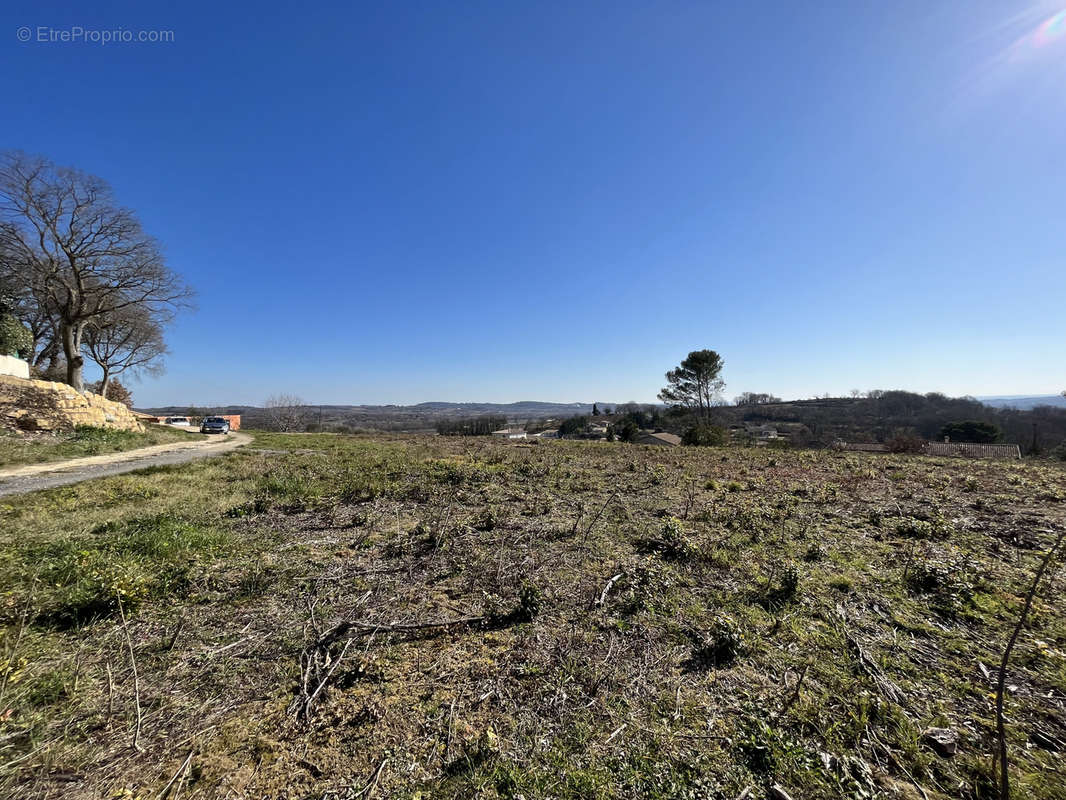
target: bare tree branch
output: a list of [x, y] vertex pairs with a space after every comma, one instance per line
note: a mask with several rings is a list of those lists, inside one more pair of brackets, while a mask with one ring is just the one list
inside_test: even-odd
[[266, 400], [264, 406], [267, 411], [268, 424], [270, 429], [282, 432], [302, 431], [306, 425], [308, 410], [306, 402], [297, 395], [281, 393], [273, 395]]
[[0, 278], [14, 279], [21, 287], [23, 297], [32, 298], [39, 311], [51, 320], [67, 363], [67, 381], [78, 390], [83, 390], [83, 338], [88, 325], [135, 307], [165, 320], [165, 315], [190, 305], [193, 291], [167, 267], [157, 242], [144, 232], [134, 213], [116, 204], [109, 186], [100, 178], [18, 152], [9, 152], [0, 157]]
[[101, 370], [100, 394], [106, 397], [108, 385], [111, 379], [125, 372], [160, 374], [163, 369], [162, 357], [168, 352], [163, 339], [162, 320], [143, 307], [132, 307], [97, 318], [86, 326], [84, 334], [84, 349]]

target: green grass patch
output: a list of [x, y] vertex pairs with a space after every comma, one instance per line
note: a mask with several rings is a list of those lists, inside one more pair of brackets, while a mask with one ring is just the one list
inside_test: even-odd
[[219, 554], [230, 540], [224, 531], [204, 527], [171, 514], [163, 513], [121, 522], [108, 522], [97, 526], [86, 534], [28, 543], [9, 554], [5, 562], [6, 581], [15, 606], [40, 622], [66, 628], [117, 614], [119, 602], [131, 612], [147, 600], [185, 593], [196, 564]]

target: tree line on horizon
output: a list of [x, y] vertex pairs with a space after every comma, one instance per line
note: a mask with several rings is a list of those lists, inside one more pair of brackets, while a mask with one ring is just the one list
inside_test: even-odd
[[491, 435], [494, 431], [504, 429], [508, 423], [506, 417], [497, 415], [485, 415], [462, 418], [439, 420], [436, 425], [437, 434], [447, 436], [474, 436]]

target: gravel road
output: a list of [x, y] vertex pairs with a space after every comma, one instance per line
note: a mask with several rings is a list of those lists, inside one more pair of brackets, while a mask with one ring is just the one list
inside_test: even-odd
[[62, 462], [56, 464], [54, 470], [21, 476], [0, 477], [0, 497], [8, 496], [69, 485], [97, 478], [112, 476], [155, 466], [174, 465], [225, 454], [252, 441], [252, 436], [240, 433], [231, 433], [216, 442], [193, 448], [185, 447], [172, 451], [137, 457], [127, 453], [114, 454], [116, 460], [103, 463], [64, 466]]

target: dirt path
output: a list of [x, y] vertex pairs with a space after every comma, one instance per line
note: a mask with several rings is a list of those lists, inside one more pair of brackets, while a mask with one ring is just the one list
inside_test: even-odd
[[157, 445], [136, 450], [57, 462], [29, 465], [0, 472], [0, 497], [69, 485], [96, 478], [111, 476], [155, 466], [173, 465], [224, 454], [251, 442], [252, 438], [249, 434], [232, 433], [218, 439]]

